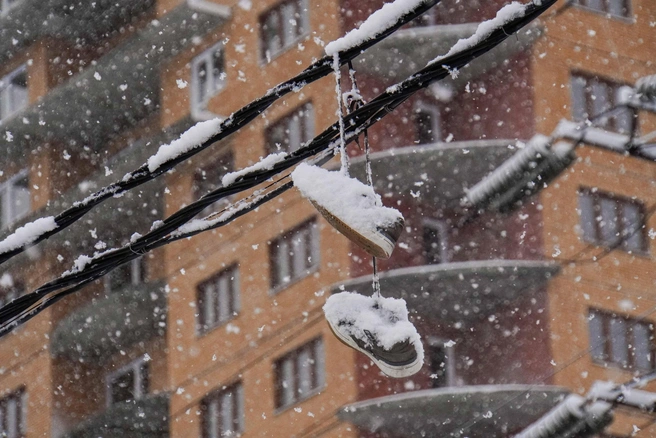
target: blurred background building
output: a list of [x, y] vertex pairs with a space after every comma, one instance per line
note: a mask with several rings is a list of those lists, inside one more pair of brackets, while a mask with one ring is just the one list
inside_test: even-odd
[[[456, 74], [416, 95], [371, 129], [372, 163], [377, 193], [406, 217], [406, 230], [391, 259], [380, 262], [382, 294], [405, 299], [427, 350], [424, 369], [413, 377], [395, 381], [382, 375], [366, 357], [342, 345], [332, 334], [320, 310], [328, 294], [343, 289], [371, 293], [371, 258], [332, 229], [294, 190], [225, 227], [157, 250], [117, 270], [0, 339], [0, 430], [6, 437], [149, 437], [290, 436], [303, 437], [446, 436], [451, 427], [467, 426], [470, 436], [512, 436], [555, 404], [566, 391], [544, 390], [545, 401], [530, 416], [520, 400], [514, 413], [500, 410], [511, 395], [502, 395], [477, 425], [455, 412], [449, 427], [443, 388], [519, 384], [529, 393], [538, 385], [557, 385], [582, 395], [599, 379], [621, 383], [654, 370], [655, 266], [652, 247], [656, 194], [653, 137], [656, 114], [626, 105], [622, 86], [633, 87], [639, 78], [656, 73], [656, 5], [651, 0], [576, 0], [559, 3], [536, 23]], [[142, 164], [152, 153], [198, 121], [228, 115], [323, 56], [323, 46], [354, 27], [382, 5], [383, 1], [323, 0], [0, 0], [0, 198], [2, 235], [35, 218], [56, 213]], [[334, 77], [327, 77], [284, 99], [243, 130], [180, 165], [166, 175], [100, 207], [72, 227], [3, 265], [0, 283], [2, 304], [61, 274], [78, 256], [118, 245], [217, 186], [224, 174], [254, 163], [271, 152], [294, 150], [335, 121]], [[477, 22], [491, 18], [507, 1], [446, 1], [362, 55], [354, 64], [358, 85], [367, 100], [397, 82], [475, 31]], [[462, 203], [469, 190], [505, 162], [528, 148], [515, 145], [538, 134], [552, 135], [563, 118], [575, 123], [598, 117], [584, 137], [562, 122], [554, 137], [573, 148], [541, 167], [541, 154], [507, 184], [475, 202]], [[605, 436], [654, 436], [653, 415], [618, 410]], [[352, 146], [352, 174], [364, 179], [362, 151]]]

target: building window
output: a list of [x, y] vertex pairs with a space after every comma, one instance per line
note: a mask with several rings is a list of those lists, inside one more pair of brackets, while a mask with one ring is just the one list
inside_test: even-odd
[[300, 279], [308, 275], [318, 265], [319, 257], [319, 243], [318, 232], [315, 220], [311, 220], [277, 238], [270, 243], [270, 247], [271, 283], [272, 289], [276, 290], [292, 282]]
[[0, 79], [0, 120], [6, 119], [15, 113], [21, 110], [27, 106], [28, 102], [27, 75], [27, 67], [24, 65]]
[[22, 295], [24, 291], [24, 286], [22, 283], [14, 281], [9, 275], [4, 275], [0, 277], [0, 308]]
[[307, 0], [287, 0], [278, 4], [260, 16], [259, 24], [260, 28], [261, 51], [260, 55], [263, 62], [270, 62], [272, 58], [291, 46], [303, 36], [309, 33], [309, 21]]
[[581, 189], [579, 193], [579, 205], [581, 222], [582, 236], [585, 241], [602, 246], [617, 247], [626, 251], [648, 253], [648, 244], [645, 234], [645, 214], [643, 204], [637, 201], [590, 189]]
[[440, 111], [436, 105], [419, 102], [415, 107], [412, 119], [414, 124], [415, 134], [415, 143], [420, 144], [431, 144], [441, 140]]
[[20, 389], [0, 399], [0, 435], [4, 438], [21, 438], [26, 436], [25, 405], [25, 399], [26, 395], [24, 389]]
[[653, 324], [603, 311], [591, 309], [588, 316], [589, 324], [590, 349], [593, 360], [633, 370], [650, 370], [654, 369]]
[[107, 388], [107, 405], [110, 406], [117, 403], [126, 402], [132, 402], [142, 399], [148, 393], [149, 383], [148, 356], [144, 356], [132, 362], [126, 366], [107, 376], [106, 380]]
[[11, 177], [6, 181], [0, 185], [0, 223], [3, 229], [26, 215], [30, 212], [30, 194], [28, 176], [25, 170]]
[[630, 17], [630, 0], [573, 0], [573, 4], [585, 7], [597, 11], [620, 17]]
[[216, 438], [240, 435], [244, 430], [244, 414], [243, 389], [241, 381], [219, 391], [209, 395], [201, 402], [202, 438]]
[[[211, 164], [203, 166], [200, 170], [195, 173], [193, 185], [192, 189], [194, 201], [222, 186], [222, 178], [227, 174], [234, 171], [234, 158], [231, 150], [220, 155], [218, 159], [214, 160]], [[230, 197], [224, 197], [224, 198], [212, 204], [199, 213], [198, 217], [201, 218], [222, 210], [230, 203]]]
[[275, 362], [276, 396], [276, 408], [280, 409], [294, 404], [305, 399], [324, 386], [324, 353], [322, 339], [318, 338], [289, 353]]
[[447, 230], [446, 225], [442, 222], [432, 220], [428, 220], [423, 222], [423, 255], [426, 264], [436, 264], [448, 262], [447, 239]]
[[120, 291], [130, 285], [138, 285], [145, 282], [145, 261], [144, 257], [140, 257], [118, 267], [105, 276], [105, 288], [106, 292], [113, 292]]
[[440, 339], [429, 337], [427, 340], [427, 352], [428, 366], [431, 382], [431, 388], [439, 388], [453, 385], [455, 372], [454, 365], [454, 351], [453, 342], [445, 342]]
[[239, 271], [237, 265], [233, 265], [198, 285], [197, 290], [198, 322], [198, 328], [200, 333], [205, 332], [231, 319], [236, 316], [240, 309], [239, 284]]
[[192, 60], [191, 75], [192, 84], [191, 88], [192, 98], [192, 109], [201, 110], [205, 109], [208, 101], [224, 87], [226, 82], [224, 51], [223, 43], [220, 43], [205, 51]]
[[287, 152], [292, 152], [296, 150], [313, 139], [314, 133], [314, 115], [312, 102], [308, 102], [288, 114], [266, 129], [265, 133], [266, 143], [266, 150], [268, 154], [282, 151]]
[[[620, 99], [620, 89], [625, 85], [596, 77], [592, 77], [579, 74], [572, 74], [571, 80], [572, 116], [575, 121], [585, 121], [596, 117], [615, 107]], [[615, 110], [612, 116], [598, 118], [594, 125], [613, 132], [626, 133], [631, 132], [634, 125], [634, 118], [631, 110], [627, 108]]]

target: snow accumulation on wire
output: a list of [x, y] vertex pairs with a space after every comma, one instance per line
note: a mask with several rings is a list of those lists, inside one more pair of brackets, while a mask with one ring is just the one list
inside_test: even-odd
[[223, 177], [221, 182], [224, 187], [234, 183], [239, 178], [246, 175], [264, 170], [270, 170], [278, 163], [283, 161], [289, 155], [285, 152], [271, 154], [263, 158], [258, 162], [250, 166], [244, 168], [238, 171], [228, 173]]
[[28, 223], [17, 229], [3, 241], [0, 241], [0, 254], [5, 253], [32, 243], [40, 236], [57, 228], [56, 220], [53, 216], [40, 218], [32, 222]]
[[223, 119], [217, 118], [198, 123], [183, 133], [179, 138], [168, 144], [162, 145], [155, 154], [147, 160], [148, 168], [151, 173], [156, 171], [163, 164], [201, 145], [210, 138], [219, 133]]
[[566, 120], [561, 120], [552, 134], [553, 138], [564, 138], [576, 141], [581, 141], [603, 147], [620, 152], [624, 152], [629, 141], [629, 136], [622, 134], [610, 132], [599, 128], [584, 126], [579, 123]]
[[[461, 39], [444, 55], [439, 56], [428, 63], [429, 66], [434, 64], [454, 54], [465, 51], [489, 37], [493, 32], [508, 23], [516, 19], [524, 16], [528, 6], [517, 2], [513, 2], [499, 9], [495, 18], [480, 23], [477, 28], [476, 32], [470, 37]], [[541, 0], [535, 0], [535, 4], [541, 4]]]
[[229, 221], [231, 219], [238, 213], [242, 211], [247, 210], [259, 200], [266, 196], [262, 191], [258, 191], [251, 196], [249, 202], [244, 202], [236, 204], [219, 215], [211, 219], [207, 218], [195, 219], [179, 227], [175, 232], [171, 233], [171, 239], [175, 239], [207, 230], [218, 224]]
[[386, 4], [367, 18], [357, 29], [353, 29], [344, 36], [325, 45], [325, 53], [329, 56], [333, 56], [338, 53], [346, 51], [376, 37], [384, 32], [397, 22], [399, 18], [415, 9], [427, 0], [398, 0]]
[[318, 204], [325, 208], [357, 231], [367, 232], [378, 227], [384, 228], [399, 222], [404, 217], [398, 210], [383, 206], [379, 195], [374, 192], [373, 188], [354, 178], [350, 178], [340, 172], [330, 171], [319, 167], [301, 163], [291, 174], [294, 184], [305, 198]]
[[347, 335], [352, 336], [369, 345], [372, 338], [366, 335], [368, 331], [381, 347], [388, 350], [398, 343], [408, 341], [413, 344], [418, 354], [418, 362], [423, 362], [423, 348], [420, 336], [414, 326], [408, 319], [408, 312], [405, 300], [386, 297], [373, 297], [350, 292], [340, 292], [329, 297], [323, 307], [325, 317], [334, 325], [338, 325]]

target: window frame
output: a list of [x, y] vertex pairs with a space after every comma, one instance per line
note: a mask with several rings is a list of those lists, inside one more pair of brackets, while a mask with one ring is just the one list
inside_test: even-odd
[[[0, 229], [6, 228], [10, 226], [28, 215], [31, 211], [31, 191], [29, 185], [29, 174], [27, 169], [22, 169], [22, 170], [13, 175], [0, 184]], [[27, 190], [29, 198], [27, 207], [25, 211], [15, 214], [16, 206], [13, 200], [15, 196], [15, 187], [17, 182], [23, 179], [27, 179]]]
[[[594, 100], [591, 95], [598, 96], [600, 93], [594, 93], [591, 89], [596, 86], [603, 86], [605, 89], [606, 97], [612, 99], [609, 103], [608, 108], [612, 108], [617, 105], [618, 96], [621, 92], [621, 88], [629, 86], [625, 83], [619, 82], [613, 79], [581, 71], [572, 71], [570, 74], [570, 113], [572, 120], [581, 122], [595, 118], [599, 114], [609, 109], [602, 109], [600, 113], [597, 113], [594, 107], [597, 97]], [[638, 116], [629, 107], [622, 110], [617, 110], [613, 112], [611, 116], [604, 117], [605, 122], [597, 121], [595, 125], [597, 128], [606, 130], [610, 132], [626, 134], [636, 131], [639, 124]], [[624, 116], [628, 120], [621, 121]], [[626, 127], [621, 126], [626, 123]]]
[[[29, 96], [28, 73], [27, 64], [26, 62], [0, 78], [0, 121], [6, 121], [24, 109], [29, 105]], [[24, 105], [19, 108], [11, 108], [7, 94], [6, 96], [7, 91], [11, 85], [11, 81], [20, 74], [25, 74], [25, 93], [26, 93]]]
[[[12, 438], [24, 438], [27, 434], [27, 404], [26, 400], [27, 396], [26, 388], [22, 386], [17, 389], [6, 394], [0, 398], [0, 433], [3, 437]], [[5, 420], [9, 417], [5, 415], [7, 403], [15, 399], [17, 419], [15, 419], [17, 435], [9, 435], [5, 429]]]
[[[588, 5], [589, 0], [572, 0], [572, 5], [579, 8], [606, 16], [616, 19], [624, 20], [629, 21], [633, 21], [633, 15], [632, 0], [621, 0], [624, 4], [623, 10], [624, 8], [625, 14], [619, 15], [610, 11], [610, 3], [614, 0], [598, 0], [602, 5], [602, 10]], [[583, 1], [587, 4], [583, 4], [582, 1]]]
[[[219, 327], [236, 318], [241, 310], [240, 283], [239, 263], [235, 262], [204, 280], [197, 284], [196, 289], [196, 307], [197, 311], [196, 322], [196, 331], [198, 335], [203, 335], [210, 332]], [[213, 302], [216, 303], [213, 310], [215, 315], [214, 321], [207, 323], [203, 312], [204, 308], [204, 299], [201, 295], [205, 292], [202, 288], [211, 284], [217, 295], [213, 297]], [[227, 282], [229, 289], [227, 293], [228, 295], [229, 310], [226, 318], [221, 318], [221, 312], [219, 306], [221, 302], [220, 290], [217, 287], [222, 278], [227, 278]]]
[[[238, 436], [244, 433], [245, 429], [245, 420], [244, 397], [243, 382], [237, 381], [213, 391], [206, 395], [201, 401], [200, 407], [201, 417], [201, 438], [218, 438], [225, 435], [221, 428], [222, 406], [223, 408], [224, 397], [230, 396], [235, 397], [231, 400], [232, 404], [232, 425], [237, 427], [237, 430], [231, 432], [230, 436]], [[216, 415], [216, 421], [214, 425], [211, 424], [211, 404], [217, 402]], [[216, 426], [217, 430], [208, 430]]]
[[[258, 34], [259, 46], [259, 60], [261, 65], [265, 65], [270, 63], [276, 58], [300, 41], [310, 35], [310, 18], [308, 0], [283, 0], [262, 12], [258, 18], [259, 36]], [[285, 41], [284, 9], [290, 5], [294, 6], [299, 13], [298, 21], [300, 21], [296, 28], [301, 30], [294, 33], [290, 40]], [[274, 51], [270, 49], [271, 44], [266, 38], [266, 32], [265, 27], [267, 20], [274, 15], [278, 15], [278, 24], [275, 30], [276, 36], [280, 42], [280, 47]]]
[[[279, 118], [273, 123], [266, 127], [264, 131], [265, 145], [265, 153], [268, 154], [284, 152], [290, 153], [302, 147], [313, 139], [315, 134], [315, 118], [313, 102], [310, 100], [299, 105]], [[296, 122], [294, 117], [298, 117], [299, 130], [298, 135], [299, 145], [292, 145], [290, 140], [292, 124]], [[283, 129], [283, 142], [278, 146], [273, 137], [276, 130]], [[285, 147], [284, 142], [286, 138], [288, 142], [288, 147]]]
[[432, 379], [432, 362], [428, 364], [431, 373], [429, 376], [431, 384], [431, 388], [444, 388], [458, 385], [457, 384], [455, 352], [455, 343], [444, 339], [444, 338], [429, 336], [427, 339], [427, 358], [430, 362], [431, 356], [431, 349], [438, 347], [442, 348], [444, 350], [445, 362], [444, 373], [445, 385], [435, 385], [436, 379]]
[[117, 378], [134, 371], [134, 384], [133, 388], [134, 396], [133, 402], [140, 400], [145, 398], [149, 392], [150, 388], [150, 370], [149, 363], [150, 359], [147, 355], [143, 355], [116, 370], [109, 373], [105, 376], [106, 396], [106, 407], [109, 408], [115, 404], [127, 402], [125, 400], [121, 401], [116, 401], [112, 400], [112, 384]]
[[[629, 371], [651, 371], [656, 370], [656, 346], [654, 342], [656, 333], [654, 323], [603, 309], [593, 307], [588, 309], [588, 334], [590, 349], [590, 358], [593, 363], [606, 367], [610, 366]], [[638, 326], [645, 326], [650, 334], [649, 338], [650, 368], [643, 368], [637, 365], [635, 356], [636, 352], [635, 338], [633, 329]], [[611, 326], [613, 320], [620, 320], [624, 325], [624, 341], [622, 346], [627, 358], [626, 365], [613, 359], [613, 336]], [[591, 321], [595, 318], [599, 318], [602, 324], [601, 341], [603, 351], [601, 357], [595, 356], [595, 349], [599, 346], [593, 338]]]
[[[306, 400], [319, 393], [325, 388], [326, 382], [326, 373], [325, 368], [326, 364], [324, 343], [322, 337], [318, 336], [306, 342], [273, 361], [274, 395], [274, 405], [275, 413], [280, 413], [291, 407], [296, 405], [301, 402]], [[310, 374], [310, 387], [303, 393], [300, 392], [300, 382], [302, 378], [298, 372], [301, 367], [299, 362], [305, 352], [309, 352], [308, 360], [311, 367]], [[291, 397], [287, 397], [288, 393], [284, 392], [289, 388], [289, 383], [286, 382], [284, 374], [287, 367], [285, 364], [291, 364], [291, 376], [292, 380]]]
[[[445, 222], [433, 219], [426, 219], [422, 221], [422, 254], [425, 264], [435, 265], [449, 263], [450, 259], [448, 240], [448, 227]], [[431, 262], [428, 258], [428, 253], [426, 245], [427, 242], [425, 238], [427, 229], [433, 229], [439, 238], [440, 248], [440, 261], [436, 263]]]
[[[198, 117], [202, 117], [207, 112], [207, 105], [212, 98], [217, 95], [225, 89], [227, 85], [227, 75], [225, 59], [225, 47], [222, 41], [208, 48], [193, 58], [191, 62], [191, 85], [190, 89], [191, 95], [191, 106], [192, 114]], [[199, 68], [202, 63], [213, 68], [208, 68], [205, 86], [206, 90], [201, 99], [200, 92], [200, 86], [199, 82], [200, 74]], [[213, 70], [214, 54], [220, 50], [222, 63], [222, 70], [219, 74], [218, 78], [214, 77]]]
[[[145, 257], [141, 256], [125, 264], [118, 267], [118, 268], [104, 276], [103, 280], [105, 292], [108, 293], [119, 292], [123, 290], [128, 286], [137, 286], [146, 283], [147, 272], [145, 260]], [[112, 287], [112, 274], [118, 273], [117, 270], [123, 268], [129, 268], [130, 272], [130, 281], [125, 285], [121, 287], [115, 288]]]
[[[269, 242], [268, 247], [269, 252], [270, 294], [274, 295], [294, 284], [309, 276], [319, 268], [320, 262], [320, 237], [317, 218], [315, 217], [306, 220], [277, 236]], [[293, 272], [296, 268], [294, 264], [294, 256], [289, 249], [287, 252], [288, 256], [285, 262], [290, 275], [288, 281], [281, 281], [279, 277], [278, 269], [281, 265], [278, 261], [277, 253], [282, 243], [291, 249], [295, 236], [308, 229], [309, 245], [310, 246], [305, 248], [305, 253], [310, 255], [310, 262], [302, 268], [300, 273]]]
[[[577, 193], [579, 216], [579, 225], [581, 228], [580, 237], [583, 242], [607, 248], [620, 249], [628, 253], [646, 256], [650, 254], [650, 245], [647, 237], [646, 222], [647, 217], [645, 206], [641, 201], [612, 193], [586, 187], [580, 187]], [[641, 226], [635, 234], [640, 236], [640, 248], [634, 249], [628, 247], [630, 240], [625, 238], [626, 226], [623, 214], [625, 205], [633, 206], [637, 209]], [[610, 242], [604, 240], [603, 233], [603, 229], [601, 223], [604, 219], [602, 209], [602, 202], [604, 200], [613, 202], [618, 236], [617, 239], [622, 241], [618, 246], [616, 241]], [[592, 227], [593, 237], [588, 235], [587, 226], [583, 221], [592, 213]], [[592, 203], [592, 212], [585, 211], [582, 202], [586, 197], [590, 199]]]
[[[413, 129], [414, 129], [415, 144], [422, 145], [428, 145], [442, 142], [443, 137], [442, 134], [442, 123], [441, 112], [439, 106], [435, 104], [420, 100], [415, 103], [412, 114]], [[417, 115], [420, 113], [426, 113], [431, 115], [431, 128], [433, 141], [426, 143], [421, 142], [417, 121], [418, 123]]]

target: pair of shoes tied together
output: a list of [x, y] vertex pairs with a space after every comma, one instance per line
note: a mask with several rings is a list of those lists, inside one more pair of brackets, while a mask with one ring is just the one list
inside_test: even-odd
[[371, 255], [378, 258], [389, 258], [403, 229], [404, 223], [403, 217], [398, 210], [383, 206], [379, 195], [374, 192], [373, 188], [357, 180], [335, 171], [329, 171], [322, 168], [302, 163], [291, 173], [294, 184], [305, 198], [309, 200], [328, 222], [340, 232]]
[[366, 296], [349, 292], [340, 292], [329, 297], [323, 309], [327, 320], [333, 332], [340, 341], [368, 356], [386, 375], [396, 378], [408, 377], [419, 371], [423, 363], [424, 355], [420, 337], [412, 323], [408, 322], [408, 313], [405, 301], [401, 299]]
[[[371, 297], [349, 292], [342, 292], [329, 297], [324, 307], [325, 316], [333, 332], [339, 340], [348, 346], [366, 355], [388, 376], [398, 378], [408, 377], [419, 371], [423, 363], [423, 348], [420, 337], [412, 323], [408, 321], [408, 313], [405, 301], [401, 299], [385, 298], [376, 293]], [[291, 173], [294, 184], [332, 226], [371, 255], [378, 258], [389, 258], [403, 229], [404, 219], [399, 211], [383, 206], [380, 198], [371, 187], [340, 172], [331, 171], [302, 163]]]

